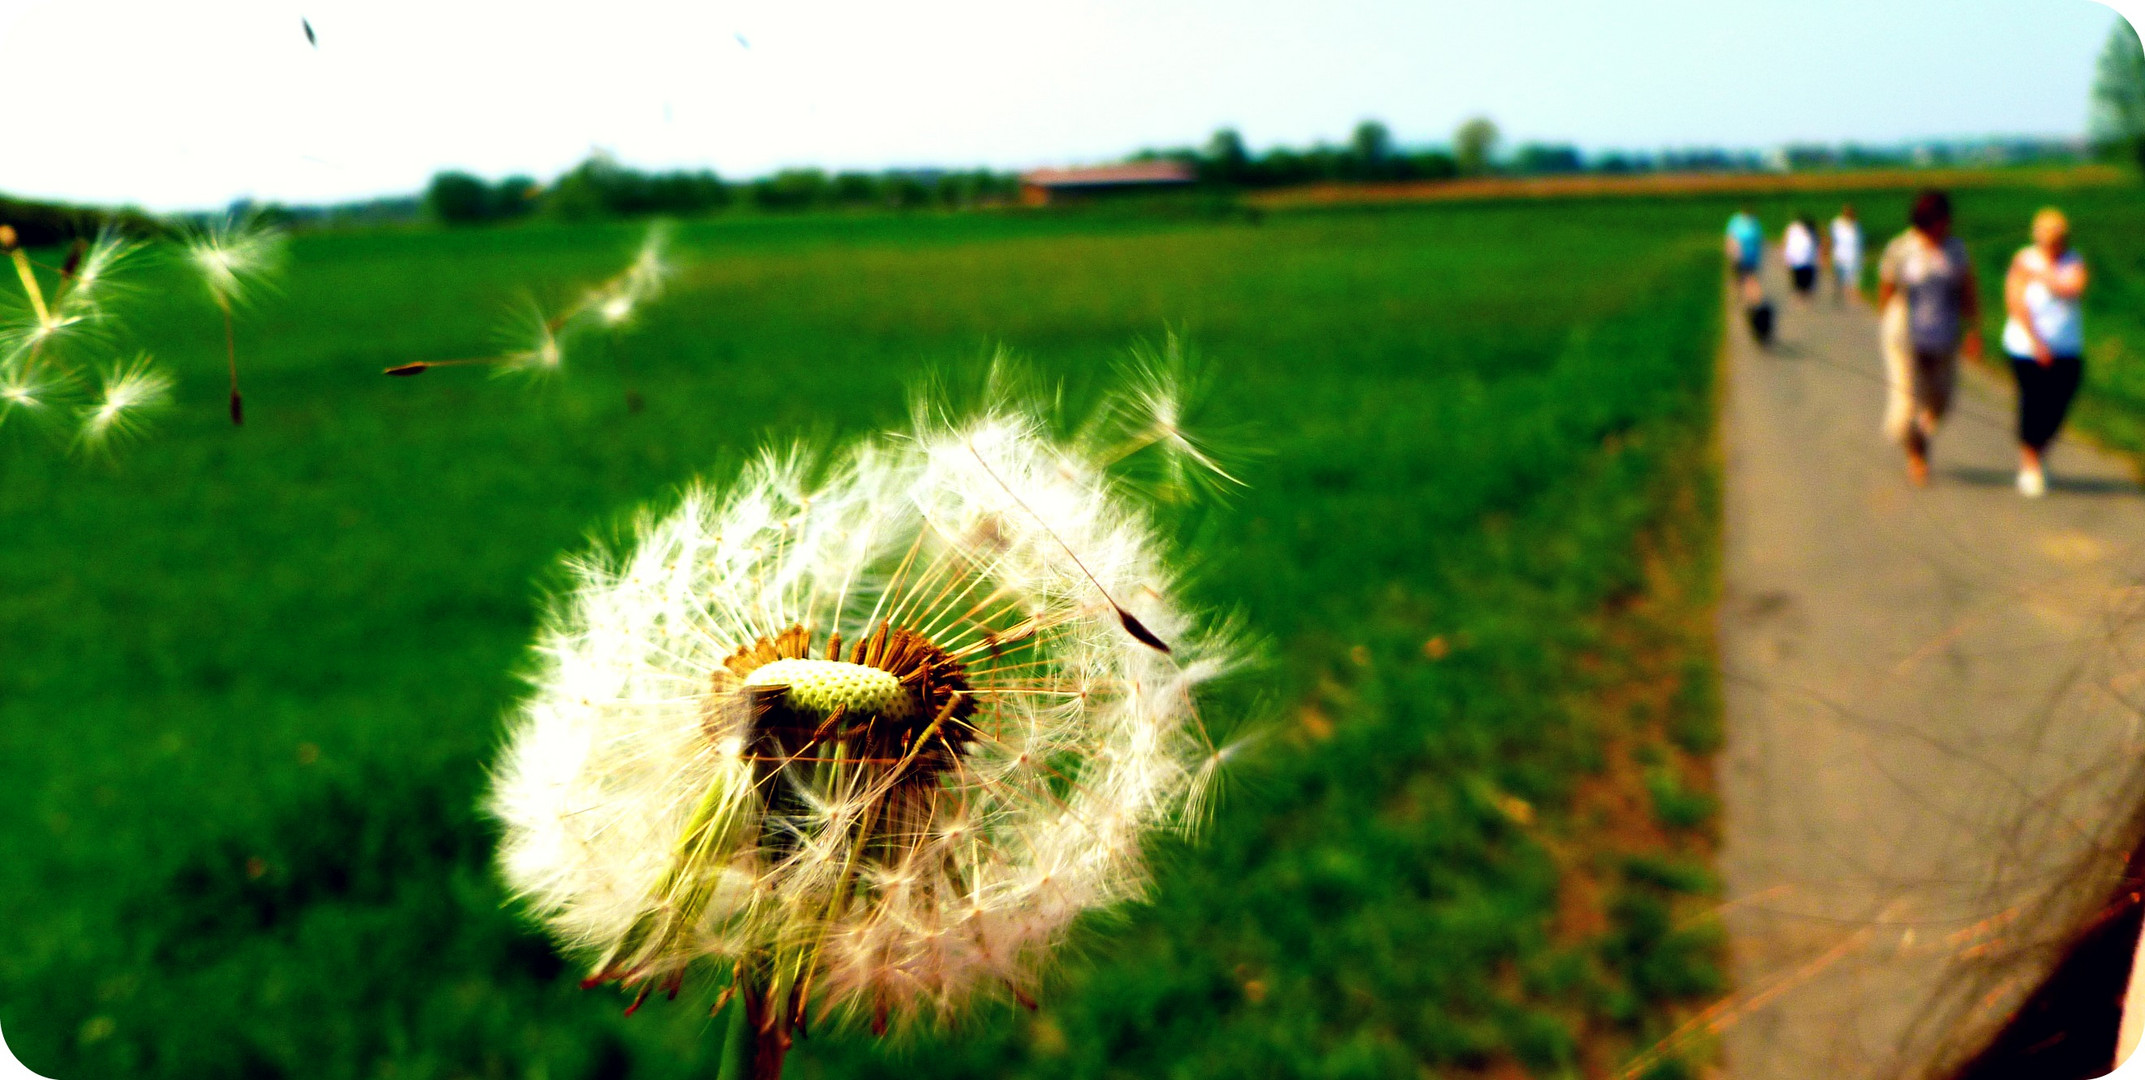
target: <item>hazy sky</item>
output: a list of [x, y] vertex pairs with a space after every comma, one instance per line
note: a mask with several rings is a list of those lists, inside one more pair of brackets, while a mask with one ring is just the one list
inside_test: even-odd
[[736, 177], [784, 166], [1032, 165], [1106, 160], [1142, 146], [1196, 143], [1220, 125], [1236, 125], [1254, 147], [1342, 138], [1363, 117], [1383, 118], [1402, 142], [1440, 141], [1466, 116], [1490, 114], [1513, 140], [1571, 141], [1592, 149], [2015, 134], [2081, 134], [2093, 63], [2117, 15], [2089, 0], [1318, 0], [907, 0], [760, 0], [461, 3], [444, 0], [0, 0], [0, 73], [12, 91], [0, 154], [0, 192], [167, 208], [217, 206], [237, 196], [316, 202], [415, 190], [438, 168], [550, 177], [600, 146], [640, 166], [709, 166]]

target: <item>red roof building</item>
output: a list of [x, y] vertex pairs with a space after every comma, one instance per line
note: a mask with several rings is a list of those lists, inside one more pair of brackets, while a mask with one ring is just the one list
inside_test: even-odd
[[1022, 175], [1022, 201], [1024, 205], [1040, 206], [1086, 196], [1134, 190], [1154, 190], [1189, 185], [1197, 179], [1192, 165], [1178, 161], [1156, 160], [1095, 167], [1033, 170]]

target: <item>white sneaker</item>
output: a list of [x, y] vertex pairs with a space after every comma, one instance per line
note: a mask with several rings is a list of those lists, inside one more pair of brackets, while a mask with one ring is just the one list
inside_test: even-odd
[[2020, 494], [2029, 498], [2040, 498], [2046, 494], [2046, 484], [2044, 472], [2039, 469], [2021, 469], [2018, 474], [2017, 485]]

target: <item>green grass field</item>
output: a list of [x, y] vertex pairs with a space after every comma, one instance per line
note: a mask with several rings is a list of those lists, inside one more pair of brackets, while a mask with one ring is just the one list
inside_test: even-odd
[[[1271, 643], [1268, 666], [1236, 681], [1209, 708], [1267, 724], [1200, 845], [1167, 845], [1154, 902], [1091, 924], [1036, 1013], [991, 1005], [954, 1033], [892, 1047], [856, 1033], [816, 1033], [792, 1056], [792, 1076], [1382, 1077], [1520, 1068], [1539, 1076], [1602, 1072], [1719, 990], [1703, 762], [1719, 736], [1705, 635], [1714, 511], [1710, 422], [1719, 316], [1718, 202], [1599, 202], [1179, 218], [990, 215], [721, 221], [680, 228], [689, 269], [635, 335], [584, 351], [560, 379], [530, 385], [457, 369], [387, 380], [389, 364], [483, 353], [516, 295], [563, 296], [622, 265], [638, 233], [627, 227], [301, 235], [284, 290], [240, 325], [250, 422], [235, 431], [222, 418], [221, 325], [169, 268], [143, 276], [132, 325], [181, 378], [178, 407], [111, 461], [73, 458], [19, 426], [0, 430], [0, 832], [0, 1027], [25, 1063], [52, 1076], [656, 1078], [712, 1075], [718, 1032], [701, 1000], [619, 1014], [625, 999], [591, 991], [507, 908], [488, 868], [492, 831], [474, 810], [555, 560], [694, 475], [719, 476], [763, 442], [900, 425], [910, 389], [930, 372], [968, 383], [999, 344], [1083, 398], [1135, 341], [1181, 332], [1216, 376], [1204, 418], [1237, 447], [1246, 490], [1171, 523], [1196, 563], [1198, 600], [1236, 609]], [[1646, 792], [1649, 821], [1618, 817], [1617, 785]]]

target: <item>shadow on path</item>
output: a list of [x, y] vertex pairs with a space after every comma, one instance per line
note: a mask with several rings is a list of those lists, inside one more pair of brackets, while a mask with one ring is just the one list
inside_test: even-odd
[[[2093, 477], [2069, 477], [2050, 473], [2046, 479], [2050, 491], [2086, 495], [2145, 496], [2145, 492], [2136, 481], [2125, 478]], [[1987, 487], [2015, 488], [2016, 470], [1973, 466], [1954, 466], [1937, 470], [1940, 479]]]

